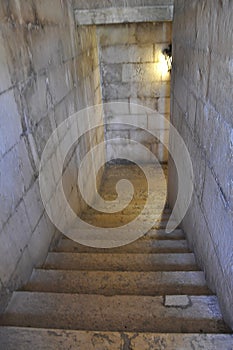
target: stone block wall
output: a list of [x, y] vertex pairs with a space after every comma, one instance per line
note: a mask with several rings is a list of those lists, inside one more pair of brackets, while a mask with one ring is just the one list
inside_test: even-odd
[[[97, 30], [100, 49], [100, 58], [103, 102], [118, 102], [135, 103], [150, 108], [145, 114], [145, 123], [144, 127], [148, 130], [149, 126], [148, 119], [156, 118], [156, 114], [152, 111], [157, 111], [169, 120], [170, 106], [170, 74], [167, 69], [162, 52], [171, 42], [171, 38], [172, 26], [170, 22], [157, 22], [155, 23], [136, 23], [98, 26]], [[160, 142], [149, 134], [142, 130], [129, 127], [122, 125], [113, 128], [107, 125], [106, 127], [106, 139], [124, 137], [129, 143], [132, 139], [141, 143], [148, 147], [158, 158], [162, 162], [167, 162], [167, 154], [166, 150]], [[111, 118], [117, 122], [122, 119], [122, 115], [112, 115], [112, 111], [105, 111], [106, 125]], [[169, 129], [161, 130], [164, 139], [168, 139]], [[107, 148], [107, 154], [115, 152], [110, 145]], [[129, 105], [129, 111], [124, 111], [124, 114], [132, 113]]]
[[120, 7], [133, 7], [138, 6], [143, 7], [161, 5], [165, 6], [168, 5], [173, 5], [174, 1], [175, 0], [87, 0], [89, 1], [83, 0], [75, 0], [73, 1], [74, 5], [74, 8], [81, 9], [98, 9], [98, 8], [102, 9], [111, 7], [115, 8]]
[[[183, 227], [187, 234], [190, 245], [194, 250], [201, 266], [205, 271], [210, 287], [217, 293], [225, 319], [233, 328], [233, 316], [232, 312], [233, 298], [233, 119], [232, 115], [233, 105], [232, 85], [233, 79], [232, 51], [233, 43], [232, 37], [233, 27], [232, 15], [233, 11], [233, 1], [176, 0], [173, 27], [173, 61], [172, 84], [172, 111], [171, 116], [172, 122], [183, 138], [187, 146], [191, 156], [194, 172], [194, 192], [188, 212], [183, 221]], [[176, 196], [175, 180], [177, 171], [170, 160], [169, 167], [169, 195], [170, 205], [174, 204]]]
[[[46, 214], [41, 201], [38, 177], [38, 173], [41, 156], [46, 143], [53, 130], [70, 115], [86, 106], [101, 103], [101, 96], [98, 52], [95, 27], [77, 28], [74, 22], [72, 1], [42, 0], [17, 1], [9, 0], [0, 2], [0, 19], [1, 23], [0, 42], [0, 196], [0, 281], [1, 307], [3, 307], [10, 291], [18, 287], [27, 280], [34, 266], [40, 264], [46, 256], [50, 243], [56, 235], [56, 230]], [[77, 168], [82, 158], [91, 146], [103, 140], [104, 129], [95, 131], [86, 135], [78, 143], [77, 148], [67, 157], [63, 171], [64, 189], [68, 199], [77, 212], [84, 208], [84, 204], [79, 198], [79, 193], [77, 187]], [[86, 187], [91, 191], [92, 187], [87, 179]], [[102, 177], [100, 173], [98, 180]]]

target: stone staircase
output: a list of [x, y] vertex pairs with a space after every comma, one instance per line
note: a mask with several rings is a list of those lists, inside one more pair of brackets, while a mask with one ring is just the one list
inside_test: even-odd
[[[167, 236], [164, 229], [171, 210], [165, 209], [160, 221], [146, 235], [134, 242], [125, 246], [109, 249], [99, 249], [83, 246], [62, 236], [56, 248], [50, 251], [44, 264], [34, 270], [30, 280], [21, 290], [14, 292], [9, 304], [0, 320], [0, 350], [27, 350], [31, 349], [48, 350], [74, 349], [89, 350], [145, 350], [204, 349], [233, 350], [233, 335], [223, 320], [216, 297], [207, 286], [204, 274], [197, 266], [194, 255], [189, 249], [182, 229], [177, 229]], [[110, 191], [111, 185], [124, 173], [135, 178], [136, 197], [127, 213], [118, 213], [106, 218], [106, 214], [97, 213], [90, 208], [84, 215], [86, 221], [107, 227], [117, 223], [123, 223], [140, 210], [144, 197], [143, 181], [133, 166], [109, 167], [101, 195], [112, 199], [115, 195]]]

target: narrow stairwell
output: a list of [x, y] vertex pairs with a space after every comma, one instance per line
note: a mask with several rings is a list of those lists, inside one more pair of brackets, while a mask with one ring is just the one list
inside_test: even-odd
[[[207, 286], [204, 274], [196, 263], [194, 254], [190, 251], [183, 230], [177, 229], [170, 234], [165, 233], [165, 227], [171, 211], [165, 208], [160, 220], [147, 234], [133, 243], [120, 247], [108, 249], [99, 249], [83, 246], [62, 236], [56, 248], [50, 251], [44, 264], [34, 270], [30, 280], [21, 290], [14, 292], [10, 302], [0, 320], [0, 350], [56, 349], [107, 350], [184, 349], [225, 349], [233, 350], [233, 335], [223, 320], [216, 297]], [[135, 188], [134, 198], [128, 207], [118, 214], [103, 214], [89, 208], [83, 216], [86, 221], [101, 227], [120, 226], [136, 217], [144, 205], [146, 196], [146, 180], [136, 165], [112, 165], [107, 168], [101, 191], [103, 198], [110, 200], [116, 198], [115, 185], [120, 178], [130, 178]]]

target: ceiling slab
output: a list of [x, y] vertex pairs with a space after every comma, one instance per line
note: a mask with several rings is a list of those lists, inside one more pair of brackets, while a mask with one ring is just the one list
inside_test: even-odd
[[157, 6], [147, 6], [125, 7], [111, 7], [107, 8], [85, 9], [75, 9], [75, 17], [77, 25], [96, 25], [111, 24], [124, 23], [153, 22], [157, 22], [172, 21], [173, 17], [173, 5], [159, 5]]

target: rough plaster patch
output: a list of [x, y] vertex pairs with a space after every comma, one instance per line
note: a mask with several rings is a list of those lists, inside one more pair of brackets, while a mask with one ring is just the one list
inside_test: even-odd
[[164, 299], [164, 306], [169, 307], [183, 308], [187, 308], [187, 307], [191, 306], [191, 302], [188, 296], [186, 295], [166, 295]]

